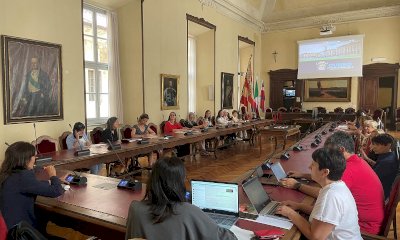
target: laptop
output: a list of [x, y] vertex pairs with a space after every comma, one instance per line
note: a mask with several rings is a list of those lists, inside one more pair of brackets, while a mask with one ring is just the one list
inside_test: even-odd
[[278, 186], [280, 185], [279, 181], [284, 178], [287, 178], [287, 175], [279, 161], [275, 163], [271, 164], [270, 163], [266, 163], [268, 167], [272, 170], [273, 174], [276, 177], [268, 176], [270, 177], [265, 177], [265, 175], [263, 171], [262, 166], [257, 167], [256, 171], [256, 174], [260, 179], [261, 184], [268, 185], [274, 185]]
[[271, 200], [262, 185], [258, 179], [258, 177], [254, 177], [249, 180], [245, 183], [243, 185], [244, 192], [245, 192], [251, 203], [257, 212], [258, 215], [274, 215], [275, 211], [280, 204], [279, 202], [273, 201]]
[[209, 181], [199, 180], [191, 180], [192, 204], [198, 207], [203, 211], [221, 227], [229, 229], [235, 224], [239, 216], [239, 201], [238, 184], [234, 183], [229, 183]]

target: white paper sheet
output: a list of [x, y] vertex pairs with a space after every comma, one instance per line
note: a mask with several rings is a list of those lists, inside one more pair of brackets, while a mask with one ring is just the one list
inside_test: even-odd
[[262, 216], [260, 215], [255, 221], [260, 223], [285, 229], [291, 229], [293, 225], [293, 223], [288, 220], [287, 220], [277, 217], [270, 215], [272, 216]]
[[250, 231], [243, 229], [240, 228], [235, 225], [233, 225], [230, 229], [235, 235], [236, 236], [238, 240], [250, 240], [253, 236], [254, 238], [254, 233], [251, 231]]

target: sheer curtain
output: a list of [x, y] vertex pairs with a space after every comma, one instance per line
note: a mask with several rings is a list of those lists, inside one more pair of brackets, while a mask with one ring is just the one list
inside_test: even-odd
[[196, 110], [196, 41], [194, 37], [188, 36], [188, 111], [191, 112], [195, 112]]
[[108, 15], [108, 21], [109, 25], [108, 30], [108, 47], [109, 81], [109, 94], [110, 116], [114, 116], [118, 118], [120, 123], [124, 122], [123, 121], [123, 115], [122, 94], [120, 72], [119, 52], [118, 39], [118, 22], [117, 13], [109, 11], [107, 15]]

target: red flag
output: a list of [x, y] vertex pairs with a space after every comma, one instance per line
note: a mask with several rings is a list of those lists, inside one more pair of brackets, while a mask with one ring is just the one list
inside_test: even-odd
[[247, 91], [247, 100], [248, 104], [250, 104], [253, 110], [254, 109], [255, 111], [256, 107], [256, 103], [253, 98], [253, 95], [252, 88], [250, 84], [252, 83], [252, 77], [251, 60], [252, 56], [250, 56], [246, 73], [244, 86], [246, 87]]
[[264, 82], [262, 82], [261, 94], [261, 98], [260, 107], [263, 113], [264, 111], [265, 113], [265, 95]]
[[247, 107], [248, 105], [247, 97], [245, 93], [246, 91], [245, 85], [244, 83], [242, 90], [241, 96], [240, 103]]

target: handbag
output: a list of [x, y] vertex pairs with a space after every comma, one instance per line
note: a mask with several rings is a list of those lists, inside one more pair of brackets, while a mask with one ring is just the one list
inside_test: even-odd
[[21, 222], [13, 226], [8, 232], [7, 236], [7, 240], [45, 240], [48, 238], [46, 238], [37, 230], [28, 223], [24, 221], [21, 221]]

